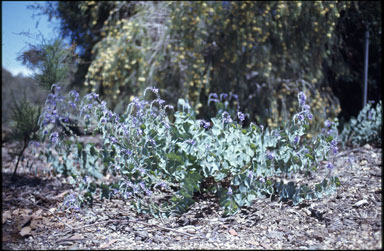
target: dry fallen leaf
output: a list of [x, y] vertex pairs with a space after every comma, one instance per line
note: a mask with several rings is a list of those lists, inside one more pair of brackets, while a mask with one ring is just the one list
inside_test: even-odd
[[259, 242], [255, 241], [248, 241], [248, 244], [250, 244], [256, 247], [257, 247], [261, 244]]
[[23, 236], [30, 235], [31, 229], [32, 228], [28, 226], [23, 228], [22, 228], [20, 232], [20, 235]]
[[238, 236], [238, 234], [234, 229], [230, 229], [228, 232], [232, 235], [234, 236]]
[[78, 233], [74, 234], [71, 238], [70, 236], [70, 239], [82, 239], [83, 237], [83, 235], [77, 234]]
[[7, 220], [7, 219], [11, 218], [11, 213], [8, 209], [7, 211], [4, 211], [2, 215], [2, 224], [4, 224]]
[[28, 215], [34, 210], [30, 209], [27, 208], [25, 209], [20, 210], [24, 213], [22, 214], [28, 214]]
[[15, 209], [12, 213], [14, 215], [18, 215], [19, 213], [19, 209]]
[[33, 218], [30, 224], [30, 226], [32, 229], [36, 229], [39, 224], [38, 225], [38, 220], [34, 218]]
[[114, 243], [118, 241], [117, 239], [113, 240], [112, 240], [107, 243], [102, 244], [100, 247], [100, 248], [105, 249], [103, 248], [107, 248]]
[[22, 228], [29, 225], [31, 221], [32, 217], [28, 215], [23, 215], [22, 218], [23, 218], [22, 220], [19, 228], [21, 229]]
[[48, 218], [43, 218], [43, 225], [47, 225], [45, 226], [50, 225], [52, 224], [52, 223], [50, 219]]
[[43, 209], [41, 209], [37, 210], [37, 211], [33, 213], [33, 217], [35, 217], [40, 216], [43, 211]]

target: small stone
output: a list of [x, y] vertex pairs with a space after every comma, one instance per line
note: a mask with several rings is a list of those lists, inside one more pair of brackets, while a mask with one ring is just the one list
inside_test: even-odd
[[311, 212], [306, 208], [302, 208], [302, 209], [309, 217], [311, 214]]
[[373, 147], [368, 144], [365, 144], [363, 147], [364, 149], [371, 150], [372, 148]]

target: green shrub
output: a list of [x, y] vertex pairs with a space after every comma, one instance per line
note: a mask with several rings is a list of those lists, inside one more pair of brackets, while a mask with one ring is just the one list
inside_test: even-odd
[[41, 111], [41, 107], [36, 107], [31, 104], [27, 99], [25, 93], [22, 99], [18, 101], [12, 92], [12, 100], [13, 102], [11, 106], [11, 131], [10, 136], [12, 140], [20, 141], [16, 148], [16, 154], [18, 158], [13, 174], [12, 179], [15, 179], [16, 172], [17, 168], [25, 150], [31, 142], [38, 139], [38, 135], [37, 133], [39, 129], [38, 121]]
[[373, 107], [372, 103], [368, 103], [359, 113], [357, 118], [351, 118], [349, 122], [345, 124], [342, 132], [340, 136], [342, 144], [344, 145], [361, 146], [367, 143], [376, 145], [381, 146], [382, 142], [381, 140], [382, 132], [382, 103], [381, 101], [375, 105], [377, 107]]
[[[283, 130], [264, 128], [253, 124], [244, 130], [241, 125], [246, 115], [238, 110], [219, 109], [219, 113], [208, 121], [195, 119], [196, 113], [186, 100], [179, 99], [174, 122], [168, 119], [168, 115], [174, 108], [159, 97], [159, 89], [150, 87], [144, 90], [144, 98], [134, 98], [121, 116], [111, 112], [95, 93], [88, 94], [80, 100], [77, 93], [72, 91], [65, 98], [58, 92], [49, 96], [40, 121], [43, 137], [48, 138], [52, 148], [46, 150], [45, 155], [57, 172], [69, 176], [71, 183], [80, 185], [79, 201], [91, 203], [98, 190], [102, 199], [118, 195], [130, 201], [139, 212], [151, 213], [157, 216], [166, 216], [183, 213], [195, 202], [195, 195], [201, 193], [210, 193], [217, 197], [226, 214], [234, 214], [243, 206], [250, 205], [256, 197], [265, 196], [269, 197], [277, 195], [282, 200], [292, 200], [295, 205], [306, 199], [321, 198], [324, 193], [328, 194], [341, 184], [337, 177], [327, 177], [320, 183], [311, 188], [307, 184], [284, 183], [281, 178], [298, 173], [306, 174], [318, 170], [320, 161], [327, 160], [328, 153], [337, 154], [337, 131], [334, 124], [327, 120], [326, 127], [313, 141], [306, 140], [304, 135], [311, 128], [309, 123], [313, 118], [304, 93], [300, 92], [298, 96], [299, 110]], [[85, 129], [102, 134], [102, 146], [91, 143], [87, 144], [81, 143], [75, 135], [68, 137], [56, 126], [57, 120], [66, 121], [69, 115], [75, 116], [78, 121], [83, 121]], [[232, 94], [210, 94], [210, 102], [216, 103], [219, 108], [226, 108], [226, 103], [237, 97]], [[112, 177], [107, 184], [102, 181], [104, 176]], [[330, 170], [334, 167], [329, 161], [327, 166]], [[52, 147], [58, 153], [53, 154]]]

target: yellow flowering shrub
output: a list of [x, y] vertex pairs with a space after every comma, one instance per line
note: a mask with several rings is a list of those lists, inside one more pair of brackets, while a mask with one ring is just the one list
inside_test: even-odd
[[340, 111], [338, 102], [324, 81], [322, 65], [328, 62], [333, 46], [339, 41], [334, 33], [335, 26], [342, 10], [349, 7], [350, 3], [299, 1], [211, 1], [205, 2], [196, 1], [135, 2], [135, 14], [128, 18], [106, 20], [103, 31], [105, 36], [94, 48], [95, 59], [90, 66], [84, 85], [108, 97], [113, 106], [123, 108], [129, 101], [129, 97], [140, 94], [148, 86], [155, 86], [159, 88], [163, 98], [175, 104], [178, 98], [186, 98], [202, 117], [212, 114], [206, 103], [209, 93], [238, 93], [242, 110], [250, 114], [250, 120], [258, 123], [276, 127], [292, 115], [298, 92], [304, 91], [311, 103], [312, 112], [320, 126], [326, 118], [337, 116]]

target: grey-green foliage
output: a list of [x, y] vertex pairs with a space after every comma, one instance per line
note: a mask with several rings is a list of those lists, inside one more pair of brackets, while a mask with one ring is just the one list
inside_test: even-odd
[[181, 181], [181, 187], [179, 200], [181, 205], [188, 206], [186, 197], [192, 198], [193, 192], [198, 191], [201, 183], [209, 178], [213, 178], [214, 182], [209, 191], [214, 193], [219, 197], [220, 205], [230, 214], [236, 213], [242, 206], [249, 206], [255, 198], [262, 196], [270, 196], [277, 194], [282, 199], [291, 199], [295, 205], [306, 199], [321, 198], [324, 192], [329, 193], [339, 184], [338, 178], [333, 177], [318, 184], [312, 189], [305, 185], [297, 185], [292, 182], [285, 184], [278, 179], [294, 173], [309, 171], [315, 171], [320, 161], [326, 159], [331, 146], [331, 142], [335, 138], [335, 134], [321, 134], [312, 142], [306, 144], [303, 140], [303, 136], [309, 128], [307, 118], [300, 119], [296, 118], [282, 130], [274, 130], [264, 129], [252, 124], [250, 128], [244, 129], [238, 124], [231, 122], [227, 124], [221, 115], [211, 119], [213, 125], [210, 130], [201, 129], [198, 122], [189, 113], [176, 112], [174, 125], [178, 132], [185, 132], [183, 137], [174, 144], [175, 146], [168, 157], [177, 160], [184, 170], [189, 170]]
[[[320, 161], [326, 160], [329, 153], [336, 143], [337, 130], [329, 125], [313, 141], [307, 142], [304, 137], [310, 127], [309, 120], [313, 118], [303, 93], [299, 94], [300, 110], [283, 130], [264, 129], [253, 124], [244, 130], [229, 113], [223, 112], [211, 119], [212, 127], [206, 126], [206, 122], [197, 120], [194, 111], [186, 100], [179, 99], [174, 121], [169, 121], [167, 113], [174, 108], [169, 105], [164, 105], [165, 101], [160, 99], [157, 88], [147, 88], [142, 99], [136, 98], [129, 104], [125, 113], [120, 116], [107, 109], [105, 102], [100, 100], [97, 94], [92, 93], [85, 96], [78, 107], [78, 118], [84, 120], [86, 129], [100, 132], [102, 137], [102, 145], [89, 144], [85, 146], [72, 138], [65, 138], [64, 134], [59, 137], [52, 123], [41, 119], [43, 132], [49, 137], [59, 155], [54, 155], [50, 149], [45, 153], [57, 171], [72, 175], [85, 193], [79, 195], [81, 200], [91, 200], [99, 187], [102, 197], [110, 198], [116, 192], [132, 202], [139, 212], [148, 212], [158, 216], [183, 213], [195, 202], [195, 193], [210, 193], [216, 196], [227, 214], [234, 214], [243, 206], [250, 205], [257, 197], [278, 195], [281, 200], [291, 199], [296, 205], [305, 199], [320, 198], [334, 190], [340, 183], [337, 177], [325, 177], [323, 182], [312, 187], [303, 184], [283, 183], [282, 178], [301, 173], [316, 171]], [[55, 103], [56, 110], [46, 109], [42, 118], [52, 118], [52, 114], [57, 117], [71, 110], [70, 105], [77, 107], [70, 95], [65, 99], [57, 95], [51, 95], [48, 103]], [[101, 183], [101, 174], [114, 176], [110, 185]], [[237, 112], [238, 119], [243, 120], [243, 113]], [[155, 95], [155, 99], [151, 100], [146, 99], [148, 95]], [[66, 107], [64, 100], [69, 100]], [[329, 161], [328, 166], [333, 167]]]
[[345, 145], [360, 146], [369, 143], [381, 146], [382, 142], [381, 138], [382, 134], [382, 103], [381, 101], [374, 106], [370, 103], [366, 104], [362, 110], [358, 114], [357, 118], [352, 118], [349, 122], [345, 124], [342, 132], [340, 135], [342, 144]]

